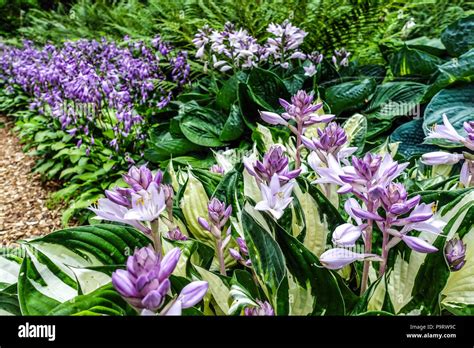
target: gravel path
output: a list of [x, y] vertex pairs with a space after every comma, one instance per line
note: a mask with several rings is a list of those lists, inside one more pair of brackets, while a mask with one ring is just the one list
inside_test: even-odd
[[22, 152], [22, 147], [18, 139], [12, 132], [13, 123], [4, 116], [0, 116], [0, 246], [9, 246], [17, 240], [46, 234], [61, 227], [60, 218], [60, 206], [49, 210], [47, 203], [49, 192], [56, 190], [59, 185], [49, 182], [43, 184], [38, 174], [32, 174], [32, 169], [34, 165], [34, 159]]

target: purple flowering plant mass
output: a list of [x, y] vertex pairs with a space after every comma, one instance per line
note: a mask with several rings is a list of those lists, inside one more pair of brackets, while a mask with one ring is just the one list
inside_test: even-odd
[[[299, 315], [473, 315], [474, 302], [474, 125], [472, 71], [474, 52], [472, 47], [456, 53], [449, 44], [432, 46], [432, 40], [402, 41], [403, 35], [393, 36], [381, 52], [388, 64], [382, 65], [364, 61], [364, 47], [333, 46], [308, 49], [307, 40], [313, 33], [302, 24], [288, 20], [266, 22], [261, 32], [225, 20], [220, 25], [200, 24], [184, 44], [165, 40], [165, 33], [148, 38], [80, 39], [42, 45], [27, 40], [12, 45], [0, 40], [0, 111], [16, 119], [16, 131], [38, 161], [35, 169], [45, 180], [58, 179], [62, 187], [52, 198], [67, 203], [62, 223], [74, 221], [74, 225], [0, 250], [0, 297], [14, 294], [19, 306], [0, 307], [0, 311], [18, 315], [131, 315], [154, 316], [191, 315], [274, 316]], [[454, 30], [449, 26], [440, 43]]]

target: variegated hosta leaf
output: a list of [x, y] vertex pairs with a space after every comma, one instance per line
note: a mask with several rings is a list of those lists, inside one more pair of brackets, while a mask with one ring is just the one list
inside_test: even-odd
[[474, 203], [466, 213], [461, 224], [456, 231], [459, 236], [466, 245], [465, 264], [459, 271], [450, 273], [449, 277], [444, 288], [441, 293], [441, 306], [454, 314], [470, 315], [474, 315], [474, 233]]
[[257, 305], [250, 294], [248, 290], [239, 284], [235, 284], [231, 286], [229, 294], [230, 298], [233, 300], [228, 313], [230, 315], [237, 315], [241, 313], [244, 308], [251, 306], [255, 306]]
[[0, 290], [1, 290], [17, 282], [19, 272], [22, 260], [23, 253], [20, 248], [0, 248]]
[[44, 237], [27, 242], [21, 245], [26, 252], [26, 256], [23, 260], [18, 279], [18, 295], [21, 313], [25, 315], [46, 315], [62, 302], [73, 301], [70, 306], [74, 306], [74, 299], [80, 295], [87, 295], [106, 284], [110, 283], [110, 275], [115, 269], [124, 265], [127, 258], [136, 248], [140, 248], [151, 244], [150, 239], [135, 229], [124, 226], [105, 224], [77, 227], [54, 232]]
[[217, 315], [227, 315], [229, 312], [229, 303], [228, 305], [229, 298], [229, 294], [230, 290], [228, 285], [217, 275], [205, 269], [198, 266], [195, 266], [196, 271], [199, 273], [201, 279], [207, 281], [209, 284], [209, 290], [205, 297], [212, 297], [213, 301], [216, 305], [215, 307]]
[[198, 222], [198, 218], [202, 217], [206, 218], [208, 214], [208, 209], [207, 207], [209, 199], [202, 183], [189, 171], [188, 174], [188, 178], [185, 190], [182, 198], [180, 204], [188, 229], [195, 238], [212, 247], [215, 243], [211, 234], [203, 229]]

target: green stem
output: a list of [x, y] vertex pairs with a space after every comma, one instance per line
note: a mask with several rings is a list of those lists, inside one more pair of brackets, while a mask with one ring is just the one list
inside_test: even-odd
[[219, 237], [219, 239], [216, 239], [216, 250], [218, 258], [220, 270], [220, 273], [225, 276], [226, 276], [226, 271], [222, 245], [222, 241]]
[[161, 234], [160, 236], [159, 227], [159, 221], [160, 220], [156, 219], [155, 220], [151, 222], [152, 235], [154, 243], [154, 247], [156, 252], [162, 253]]

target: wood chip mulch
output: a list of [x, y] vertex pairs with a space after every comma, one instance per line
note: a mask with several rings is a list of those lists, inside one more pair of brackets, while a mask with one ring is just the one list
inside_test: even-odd
[[0, 246], [8, 246], [14, 244], [18, 240], [46, 234], [61, 227], [61, 207], [48, 208], [47, 203], [49, 194], [53, 191], [58, 189], [58, 183], [50, 182], [42, 182], [39, 174], [32, 174], [35, 159], [22, 151], [22, 146], [12, 130], [14, 125], [12, 120], [0, 115]]

